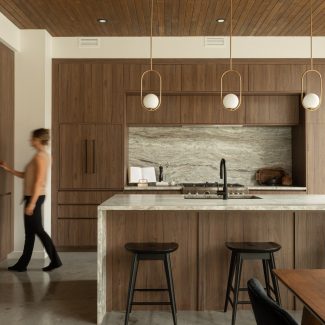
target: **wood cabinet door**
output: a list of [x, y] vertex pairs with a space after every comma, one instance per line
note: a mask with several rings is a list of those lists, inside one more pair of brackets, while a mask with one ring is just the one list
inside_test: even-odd
[[13, 249], [13, 230], [12, 226], [11, 205], [11, 195], [9, 194], [7, 195], [0, 195], [0, 261], [1, 261], [7, 258], [7, 254], [9, 254]]
[[[181, 65], [175, 64], [154, 64], [153, 69], [158, 71], [161, 75], [162, 79], [162, 91], [181, 91]], [[150, 69], [150, 65], [146, 64], [124, 64], [124, 86], [126, 91], [140, 91], [141, 83], [141, 76], [146, 70]], [[145, 76], [143, 82], [143, 89], [148, 91], [151, 90], [155, 91], [159, 90], [159, 80], [155, 74], [151, 73]]]
[[131, 95], [127, 96], [126, 113], [126, 118], [127, 124], [180, 124], [180, 96], [166, 95], [162, 95], [162, 101], [161, 105], [157, 111], [149, 111], [145, 109], [141, 106], [141, 100], [140, 95]]
[[[14, 56], [13, 52], [0, 43], [0, 67], [1, 71], [0, 78], [0, 159], [12, 166], [13, 162], [14, 130]], [[12, 183], [13, 177], [8, 173], [6, 173], [1, 167], [0, 172], [0, 194], [10, 193], [12, 190]]]
[[206, 95], [185, 95], [181, 97], [181, 123], [184, 124], [239, 124], [241, 125], [245, 123], [245, 101], [243, 100], [242, 104], [238, 110], [233, 112], [228, 111], [223, 107], [221, 103], [220, 96]]
[[58, 70], [58, 80], [53, 80], [57, 85], [57, 107], [59, 114], [59, 122], [62, 123], [104, 123], [123, 123], [124, 102], [123, 85], [123, 64], [92, 63], [74, 62], [70, 63], [60, 63], [57, 68]]
[[60, 189], [88, 189], [115, 188], [120, 189], [123, 185], [123, 134], [121, 125], [90, 124], [78, 125], [62, 124], [60, 127], [60, 164], [59, 169], [60, 175], [59, 177]]
[[301, 89], [301, 77], [306, 68], [305, 65], [291, 64], [255, 64], [249, 65], [249, 91], [255, 92], [281, 92], [286, 93], [291, 92], [296, 93], [300, 93]]
[[[182, 91], [197, 91], [201, 92], [210, 91], [221, 91], [221, 77], [224, 72], [229, 69], [229, 64], [221, 64], [207, 63], [205, 64], [186, 64], [182, 65], [182, 77], [181, 81], [182, 87]], [[239, 91], [239, 82], [237, 77], [233, 74], [230, 74], [224, 78], [223, 86], [225, 91]], [[246, 91], [248, 88], [248, 82], [247, 78], [248, 74], [248, 66], [243, 64], [244, 65], [234, 65], [234, 69], [240, 72], [242, 79], [242, 83], [243, 91]]]
[[284, 96], [246, 96], [246, 124], [259, 125], [295, 125], [299, 124], [299, 95], [286, 95]]

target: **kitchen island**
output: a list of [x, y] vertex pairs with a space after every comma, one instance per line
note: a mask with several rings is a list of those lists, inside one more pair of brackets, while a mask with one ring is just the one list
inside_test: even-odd
[[[110, 198], [98, 207], [98, 323], [100, 323], [107, 311], [124, 310], [125, 308], [130, 269], [131, 255], [124, 250], [125, 242], [153, 241], [178, 242], [179, 248], [172, 256], [172, 262], [178, 310], [219, 310], [223, 309], [230, 254], [223, 244], [227, 241], [275, 241], [283, 247], [275, 256], [278, 268], [325, 268], [325, 195], [263, 195], [258, 199], [184, 199], [183, 195], [120, 194]], [[161, 262], [140, 263], [137, 283], [137, 287], [165, 287], [165, 281]], [[253, 276], [261, 278], [262, 266], [253, 261], [243, 265], [242, 284]], [[281, 291], [283, 306], [291, 310], [295, 306], [293, 296], [282, 286]], [[164, 299], [164, 293], [145, 293], [139, 292], [135, 298], [141, 300]]]

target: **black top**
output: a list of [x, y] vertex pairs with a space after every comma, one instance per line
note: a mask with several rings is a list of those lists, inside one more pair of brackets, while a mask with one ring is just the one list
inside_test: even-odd
[[143, 242], [141, 243], [129, 243], [125, 244], [125, 249], [134, 253], [139, 254], [159, 254], [170, 253], [176, 251], [178, 248], [178, 244], [173, 242], [171, 243], [163, 243], [147, 242]]
[[281, 245], [278, 244], [273, 242], [226, 242], [225, 244], [227, 248], [234, 252], [243, 253], [263, 253], [267, 252], [267, 253], [271, 252], [275, 252], [281, 249]]

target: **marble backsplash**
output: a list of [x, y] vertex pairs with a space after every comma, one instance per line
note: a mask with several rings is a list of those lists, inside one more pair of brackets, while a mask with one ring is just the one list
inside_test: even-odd
[[[187, 182], [219, 181], [219, 165], [221, 157], [227, 160], [228, 183], [240, 183], [246, 185], [255, 185], [255, 171], [264, 167], [282, 167], [291, 175], [292, 163], [291, 127], [269, 127], [204, 126], [200, 127], [129, 127], [129, 166], [154, 166], [158, 176], [158, 165], [162, 164], [168, 181], [174, 181], [178, 183]], [[168, 168], [164, 167], [168, 164]]]

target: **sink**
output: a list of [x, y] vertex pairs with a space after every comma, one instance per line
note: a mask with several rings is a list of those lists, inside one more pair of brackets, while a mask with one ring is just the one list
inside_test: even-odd
[[[184, 197], [184, 199], [223, 199], [223, 197], [222, 195], [214, 194], [185, 194]], [[228, 199], [261, 199], [260, 197], [253, 195], [246, 195], [242, 194], [244, 195], [229, 195]]]

